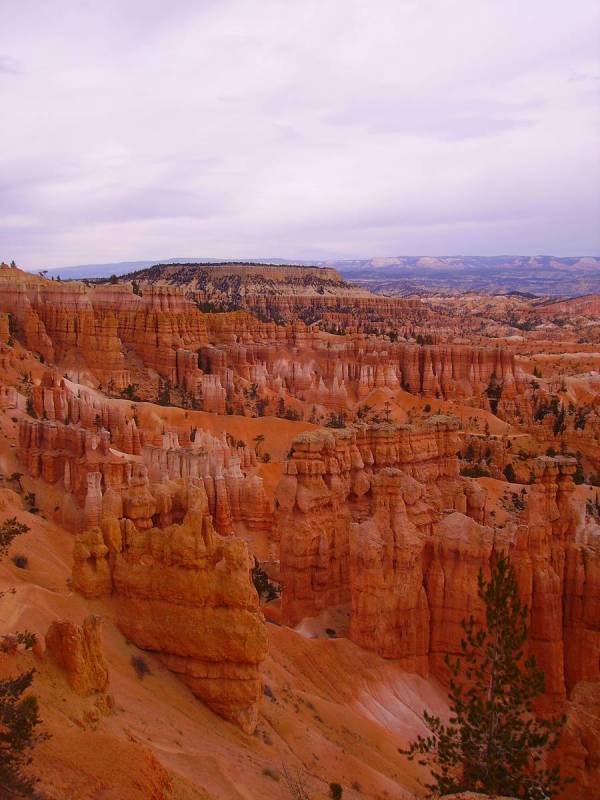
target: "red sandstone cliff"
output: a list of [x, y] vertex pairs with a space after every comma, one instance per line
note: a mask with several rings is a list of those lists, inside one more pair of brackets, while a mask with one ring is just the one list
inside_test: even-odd
[[[305, 616], [313, 616], [333, 605], [351, 603], [350, 636], [354, 641], [387, 657], [400, 658], [407, 667], [426, 674], [429, 668], [444, 676], [443, 656], [460, 651], [461, 620], [479, 612], [476, 587], [479, 569], [487, 571], [494, 549], [509, 549], [513, 554], [525, 600], [531, 609], [530, 646], [546, 674], [547, 699], [561, 701], [580, 680], [599, 680], [597, 622], [594, 609], [595, 575], [599, 568], [598, 527], [586, 517], [584, 503], [574, 496], [574, 459], [542, 458], [535, 462], [536, 482], [524, 491], [508, 525], [498, 528], [483, 524], [485, 493], [474, 481], [458, 478], [456, 430], [451, 420], [433, 418], [423, 429], [383, 425], [300, 436], [295, 442], [278, 490], [283, 614], [293, 624]], [[572, 645], [575, 640], [587, 642], [583, 650]]]
[[90, 528], [77, 537], [74, 554], [73, 582], [76, 589], [88, 597], [102, 597], [113, 593], [117, 601], [117, 623], [128, 638], [141, 648], [153, 651], [211, 708], [249, 732], [255, 729], [262, 688], [258, 667], [266, 654], [266, 635], [257, 595], [250, 579], [250, 565], [246, 545], [234, 536], [223, 540], [213, 529], [206, 492], [201, 482], [191, 480], [187, 487], [171, 485], [169, 493], [161, 496], [163, 512], [168, 514], [177, 505], [182, 522], [155, 528], [150, 520], [158, 505], [149, 490], [144, 473], [140, 473], [135, 494], [125, 495], [122, 518], [105, 514], [99, 527]]

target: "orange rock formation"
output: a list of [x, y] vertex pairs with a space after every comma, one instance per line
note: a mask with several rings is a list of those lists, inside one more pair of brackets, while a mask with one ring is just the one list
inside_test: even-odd
[[[52, 683], [64, 669], [65, 702], [78, 733], [96, 740], [120, 763], [130, 754], [141, 765], [135, 779], [147, 796], [169, 797], [172, 770], [198, 777], [198, 753], [189, 759], [168, 725], [174, 697], [184, 710], [176, 723], [192, 739], [200, 718], [219, 764], [224, 740], [254, 779], [216, 778], [214, 766], [202, 773], [213, 796], [230, 800], [248, 792], [279, 800], [282, 784], [267, 776], [274, 755], [309, 762], [326, 741], [327, 759], [343, 758], [347, 774], [369, 761], [364, 797], [391, 796], [400, 783], [417, 792], [416, 776], [398, 767], [397, 749], [420, 728], [413, 712], [425, 697], [443, 713], [436, 679], [447, 680], [443, 657], [459, 652], [463, 618], [480, 615], [476, 578], [499, 550], [510, 552], [530, 615], [529, 648], [544, 670], [547, 685], [540, 711], [565, 710], [568, 720], [560, 757], [591, 798], [598, 798], [597, 710], [600, 682], [600, 392], [593, 317], [582, 333], [560, 323], [569, 308], [508, 297], [385, 298], [345, 284], [335, 272], [213, 267], [200, 279], [196, 269], [175, 265], [113, 285], [50, 281], [3, 266], [0, 271], [0, 460], [4, 481], [0, 510], [24, 516], [32, 530], [27, 569], [11, 561], [1, 565], [7, 587], [20, 580], [19, 593], [1, 598], [17, 630], [21, 615], [32, 615], [33, 629], [46, 633], [47, 658], [40, 661], [42, 688], [62, 748], [69, 740]], [[145, 691], [146, 705], [158, 701], [167, 720], [154, 740], [130, 729]], [[123, 669], [135, 645], [154, 665], [151, 688], [139, 681], [125, 692]], [[263, 613], [251, 576], [254, 556], [282, 593]], [[95, 782], [63, 764], [74, 793]], [[50, 798], [62, 796], [61, 776], [46, 766]], [[221, 717], [256, 735], [249, 739], [189, 697], [188, 689]], [[311, 761], [313, 785], [323, 791], [322, 766]], [[101, 649], [99, 621], [91, 613], [105, 616], [108, 642]], [[351, 737], [343, 731], [347, 715], [361, 719]], [[127, 730], [110, 710], [128, 706]], [[583, 299], [574, 310], [583, 315], [597, 312]], [[320, 697], [318, 713], [308, 714], [315, 697]], [[126, 797], [141, 797], [127, 784]]]
[[[481, 568], [487, 573], [494, 549], [511, 549], [531, 614], [530, 647], [545, 671], [547, 699], [559, 701], [581, 680], [599, 680], [598, 637], [594, 607], [595, 575], [600, 565], [597, 525], [585, 522], [585, 509], [574, 493], [575, 459], [542, 457], [535, 462], [536, 482], [522, 494], [523, 509], [505, 529], [484, 525], [485, 490], [471, 480], [458, 478], [456, 421], [433, 416], [422, 429], [384, 424], [328, 433], [304, 434], [296, 439], [277, 492], [278, 496], [284, 619], [293, 624], [338, 604], [351, 603], [350, 637], [360, 645], [390, 658], [400, 658], [406, 668], [426, 674], [429, 668], [444, 677], [443, 656], [460, 651], [461, 620], [481, 612], [477, 599], [477, 576]], [[575, 640], [587, 642], [583, 650], [571, 645]]]
[[66, 670], [69, 682], [75, 692], [84, 696], [106, 692], [109, 684], [109, 672], [102, 652], [101, 621], [99, 617], [89, 615], [80, 628], [67, 620], [54, 621], [48, 630], [45, 639], [47, 650], [61, 667]]
[[[77, 537], [74, 554], [73, 585], [86, 597], [100, 597], [114, 593], [117, 600], [117, 621], [124, 634], [140, 647], [157, 653], [168, 667], [182, 678], [192, 691], [218, 713], [250, 732], [255, 729], [262, 688], [258, 667], [266, 654], [266, 634], [256, 592], [250, 580], [250, 565], [246, 545], [236, 537], [222, 538], [213, 529], [207, 494], [200, 479], [190, 479], [187, 484], [171, 482], [156, 499], [150, 492], [144, 467], [140, 466], [129, 490], [123, 497], [123, 517], [110, 516], [117, 503], [102, 517], [101, 526], [88, 529]], [[157, 510], [165, 523], [165, 527], [154, 527], [153, 518]], [[169, 522], [173, 517], [182, 519], [181, 524]]]

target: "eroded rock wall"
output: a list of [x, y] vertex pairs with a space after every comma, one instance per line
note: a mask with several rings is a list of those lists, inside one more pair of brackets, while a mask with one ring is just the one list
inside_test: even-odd
[[534, 461], [534, 483], [524, 488], [506, 524], [496, 528], [484, 523], [485, 489], [475, 481], [458, 477], [456, 422], [435, 416], [423, 426], [357, 425], [341, 431], [306, 433], [296, 439], [277, 491], [284, 617], [291, 625], [336, 605], [346, 604], [351, 608], [350, 638], [388, 658], [398, 658], [407, 669], [446, 677], [445, 655], [460, 653], [461, 621], [471, 615], [481, 618], [482, 610], [476, 588], [480, 569], [487, 577], [495, 551], [511, 552], [523, 598], [530, 610], [530, 650], [546, 674], [546, 708], [555, 710], [579, 681], [599, 680], [597, 599], [600, 562], [600, 531], [593, 521], [586, 518], [584, 502], [576, 494], [573, 479], [577, 461], [567, 457], [542, 457]]
[[260, 611], [258, 597], [250, 578], [250, 562], [246, 544], [236, 537], [221, 538], [214, 530], [206, 492], [201, 480], [193, 479], [184, 484], [171, 487], [172, 499], [180, 504], [184, 513], [182, 521], [161, 527], [140, 525], [140, 518], [103, 516], [101, 524], [77, 536], [74, 554], [73, 585], [87, 597], [100, 597], [112, 594], [116, 602], [116, 620], [123, 633], [139, 647], [153, 652], [213, 710], [249, 732], [254, 731], [262, 689], [259, 667], [266, 654], [267, 641], [264, 620]]

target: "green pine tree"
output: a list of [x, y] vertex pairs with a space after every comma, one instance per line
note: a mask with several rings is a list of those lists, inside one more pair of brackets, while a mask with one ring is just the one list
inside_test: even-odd
[[557, 746], [565, 718], [539, 719], [533, 709], [534, 700], [544, 692], [544, 676], [532, 657], [526, 657], [524, 650], [528, 635], [527, 608], [519, 599], [515, 570], [506, 556], [499, 555], [494, 562], [490, 581], [486, 583], [480, 570], [478, 582], [479, 594], [485, 605], [485, 627], [477, 623], [473, 617], [462, 623], [465, 636], [461, 643], [461, 654], [455, 659], [445, 657], [451, 676], [449, 697], [451, 713], [448, 725], [438, 717], [424, 712], [424, 721], [430, 733], [427, 737], [419, 736], [404, 753], [412, 760], [416, 757], [422, 765], [430, 765], [432, 782], [426, 785], [430, 797], [467, 791], [534, 800], [548, 800], [558, 794], [565, 784], [557, 767], [548, 767], [545, 756]]
[[[32, 683], [35, 671], [31, 669], [17, 675], [0, 679], [0, 786], [6, 793], [6, 797], [27, 797], [33, 795], [36, 778], [29, 774], [27, 768], [31, 762], [30, 750], [48, 735], [35, 731], [41, 721], [38, 714], [38, 703], [35, 697], [26, 693]], [[5, 520], [0, 526], [0, 558], [5, 557], [13, 540], [19, 535], [30, 530], [27, 526], [18, 522], [14, 517]], [[26, 631], [0, 640], [0, 652], [9, 652], [19, 645], [30, 649], [36, 641], [35, 635]]]
[[[16, 537], [29, 531], [29, 527], [26, 525], [17, 521], [16, 516], [5, 520], [0, 526], [0, 559], [6, 556], [11, 545]], [[13, 473], [9, 480], [21, 481], [22, 473]]]

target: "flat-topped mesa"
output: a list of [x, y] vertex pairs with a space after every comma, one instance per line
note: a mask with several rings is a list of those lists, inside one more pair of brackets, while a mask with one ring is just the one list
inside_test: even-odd
[[181, 286], [213, 280], [217, 282], [225, 278], [241, 278], [244, 283], [250, 283], [256, 279], [279, 283], [303, 283], [311, 280], [344, 283], [341, 275], [335, 268], [299, 265], [277, 265], [253, 263], [218, 262], [220, 263], [192, 263], [158, 264], [125, 276], [125, 279], [130, 278], [143, 285], [161, 282]]
[[[362, 521], [376, 514], [382, 495], [374, 478], [381, 470], [390, 467], [402, 469], [392, 482], [408, 492], [409, 505], [416, 524], [427, 528], [442, 509], [448, 507], [466, 510], [467, 504], [462, 481], [458, 476], [456, 435], [457, 422], [450, 418], [437, 417], [422, 427], [383, 423], [370, 426], [358, 423], [346, 429], [305, 433], [295, 439], [276, 494], [278, 506], [277, 525], [280, 537], [281, 575], [285, 589], [282, 597], [283, 617], [294, 624], [304, 616], [316, 615], [331, 605], [351, 602], [350, 562], [350, 533], [353, 520]], [[428, 482], [427, 504], [420, 503], [414, 489], [418, 485], [411, 475], [419, 476]]]
[[209, 278], [216, 279], [227, 276], [239, 276], [246, 282], [252, 282], [255, 278], [264, 279], [278, 283], [305, 282], [313, 279], [317, 281], [327, 281], [335, 283], [343, 283], [343, 279], [340, 273], [333, 267], [315, 267], [300, 265], [269, 265], [221, 264], [219, 265], [200, 265], [200, 269], [207, 274]]
[[[266, 654], [267, 643], [265, 625], [259, 606], [259, 600], [250, 578], [250, 561], [246, 544], [236, 537], [222, 538], [214, 531], [207, 493], [201, 479], [165, 484], [159, 497], [146, 494], [143, 473], [139, 473], [142, 492], [125, 498], [122, 511], [136, 511], [134, 520], [105, 513], [99, 526], [92, 527], [77, 537], [74, 552], [73, 586], [87, 597], [115, 596], [117, 623], [124, 635], [139, 647], [153, 652], [213, 710], [251, 734], [256, 725], [262, 688], [259, 667]], [[167, 525], [158, 528], [148, 515], [157, 513]]]
[[162, 284], [176, 285], [185, 289], [186, 295], [204, 307], [224, 311], [235, 308], [248, 310], [261, 318], [281, 322], [290, 321], [298, 317], [309, 323], [319, 321], [327, 325], [350, 325], [358, 328], [370, 325], [386, 329], [392, 324], [406, 324], [407, 315], [415, 322], [428, 314], [417, 297], [407, 298], [378, 296], [352, 282], [344, 281], [336, 270], [326, 267], [285, 266], [222, 263], [218, 264], [160, 264], [127, 276], [142, 286]]

